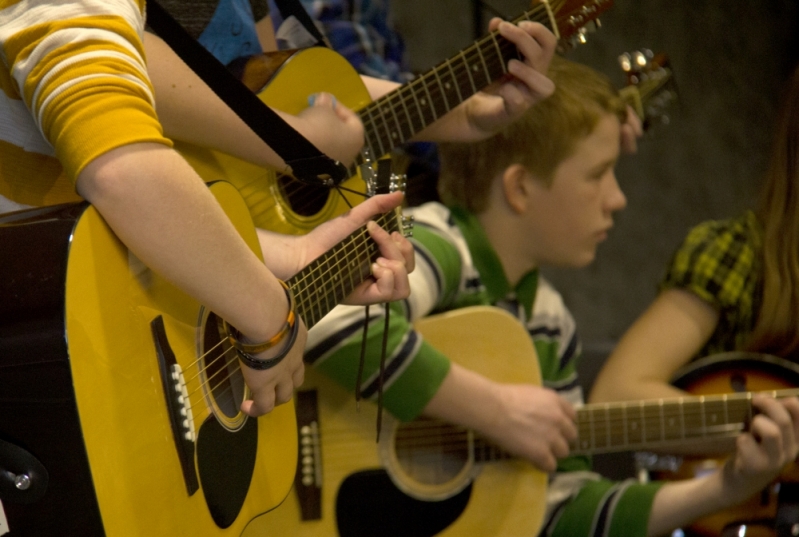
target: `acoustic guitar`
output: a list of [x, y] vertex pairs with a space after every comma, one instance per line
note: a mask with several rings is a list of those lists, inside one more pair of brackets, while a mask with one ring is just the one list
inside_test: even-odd
[[[537, 533], [544, 513], [547, 475], [512, 456], [471, 430], [429, 418], [403, 424], [386, 415], [379, 443], [375, 445], [374, 430], [376, 411], [371, 404], [356, 410], [352, 394], [311, 369], [297, 401], [297, 413], [300, 420], [301, 460], [296, 493], [289, 496], [281, 509], [295, 512], [299, 534], [350, 537], [369, 534], [414, 537], [438, 535], [453, 536], [500, 535], [528, 537]], [[677, 446], [691, 446], [711, 441], [730, 440], [744, 430], [753, 416], [751, 392], [645, 401], [587, 405], [577, 409], [578, 438], [570, 447], [573, 454], [603, 453], [647, 449], [665, 451]], [[473, 306], [422, 319], [414, 325], [423, 338], [460, 365], [498, 382], [540, 384], [537, 358], [531, 337], [515, 317], [498, 308]], [[799, 388], [768, 392], [776, 397], [798, 395]]]
[[[122, 245], [93, 206], [84, 203], [9, 213], [0, 218], [0, 249], [5, 253], [0, 268], [0, 494], [11, 536], [241, 535], [252, 519], [280, 504], [291, 489], [297, 461], [296, 420], [292, 402], [254, 420], [239, 411], [240, 403], [249, 397], [236, 355], [220, 331], [219, 318], [143, 264]], [[380, 255], [364, 226], [288, 281], [297, 301], [297, 310], [309, 328], [369, 276], [372, 261]], [[250, 214], [237, 190], [226, 182], [215, 182], [209, 188], [252, 251], [260, 256], [260, 247]], [[389, 231], [407, 230], [398, 212], [379, 217], [376, 221]]]
[[[308, 96], [322, 91], [334, 94], [338, 100], [358, 113], [365, 127], [365, 147], [349, 178], [337, 192], [315, 184], [310, 185], [221, 153], [186, 144], [175, 145], [205, 180], [225, 179], [238, 188], [245, 199], [257, 227], [290, 234], [301, 234], [343, 212], [362, 199], [363, 185], [359, 163], [366, 163], [388, 153], [477, 92], [507, 75], [507, 61], [518, 56], [515, 45], [492, 32], [410, 82], [372, 102], [358, 74], [343, 57], [328, 48], [320, 47], [255, 56], [244, 70], [243, 80], [267, 105], [295, 115], [306, 108]], [[513, 21], [530, 20], [542, 23], [560, 37], [560, 46], [565, 49], [582, 40], [598, 16], [612, 5], [612, 0], [550, 0], [546, 2], [536, 1], [534, 7]]]

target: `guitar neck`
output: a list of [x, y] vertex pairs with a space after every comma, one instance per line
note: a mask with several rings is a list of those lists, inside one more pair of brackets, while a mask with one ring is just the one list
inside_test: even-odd
[[[747, 428], [755, 413], [751, 403], [752, 392], [658, 400], [587, 405], [577, 410], [578, 438], [572, 446], [573, 453], [596, 453], [658, 448], [692, 443], [699, 441], [734, 437]], [[762, 392], [776, 398], [799, 395], [799, 389]]]
[[[301, 316], [307, 328], [311, 328], [356, 288], [370, 276], [372, 264], [380, 254], [379, 249], [364, 226], [357, 230], [333, 248], [312, 262], [287, 282], [295, 297], [297, 313]], [[401, 231], [399, 211], [385, 214], [375, 219], [376, 223], [388, 232]]]
[[[507, 74], [507, 61], [519, 57], [516, 46], [494, 31], [459, 52], [408, 83], [378, 99], [358, 112], [365, 127], [365, 146], [373, 156], [383, 155], [405, 142], [474, 94]], [[579, 15], [553, 14], [544, 3], [540, 3], [514, 20], [514, 24], [526, 20], [540, 23], [561, 37], [569, 36], [580, 27], [610, 5], [610, 0], [593, 0], [582, 7]]]
[[[654, 400], [587, 405], [577, 409], [577, 420], [578, 437], [570, 446], [570, 454], [593, 454], [674, 447], [708, 440], [733, 438], [745, 430], [755, 414], [751, 402], [752, 392], [660, 400]], [[449, 438], [449, 442], [458, 437], [465, 441], [471, 434], [475, 462], [486, 462], [510, 459], [511, 455], [488, 440], [463, 428], [441, 423], [434, 425], [426, 425], [425, 437], [430, 438], [435, 436]], [[777, 398], [799, 396], [799, 389], [788, 389], [761, 393]]]

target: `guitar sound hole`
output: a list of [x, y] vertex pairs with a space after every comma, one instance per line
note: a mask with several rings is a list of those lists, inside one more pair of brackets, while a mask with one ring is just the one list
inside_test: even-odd
[[315, 215], [321, 211], [327, 203], [330, 192], [328, 188], [321, 186], [309, 184], [298, 180], [288, 175], [279, 175], [277, 181], [281, 193], [284, 199], [292, 211], [301, 216], [310, 217]]
[[240, 416], [240, 405], [246, 396], [244, 380], [236, 353], [227, 343], [221, 343], [222, 339], [220, 332], [221, 327], [218, 317], [211, 312], [205, 321], [203, 329], [202, 354], [202, 373], [206, 396], [211, 399], [213, 411], [222, 424], [231, 429], [237, 429], [240, 424], [230, 421]]
[[469, 441], [467, 429], [435, 420], [427, 419], [419, 419], [413, 422], [401, 424], [396, 432], [395, 445], [398, 462], [404, 472], [418, 482], [428, 485], [438, 485], [445, 484], [457, 477], [469, 461]]

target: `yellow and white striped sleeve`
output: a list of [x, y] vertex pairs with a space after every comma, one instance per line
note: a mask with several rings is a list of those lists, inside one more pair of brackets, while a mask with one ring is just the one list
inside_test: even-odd
[[152, 142], [172, 145], [164, 136], [155, 112], [154, 90], [147, 75], [142, 39], [144, 28], [144, 0], [0, 0], [0, 54], [22, 99], [29, 110], [35, 125], [53, 147], [67, 174], [73, 181], [89, 162], [112, 149], [133, 143]]

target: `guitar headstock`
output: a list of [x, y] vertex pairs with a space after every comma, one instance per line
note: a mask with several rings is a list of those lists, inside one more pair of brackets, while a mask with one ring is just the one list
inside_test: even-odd
[[[394, 172], [393, 161], [391, 157], [384, 157], [371, 164], [368, 158], [361, 168], [361, 174], [366, 182], [367, 196], [390, 193], [400, 191], [404, 192], [406, 187], [407, 179], [406, 175]], [[413, 222], [413, 217], [403, 215], [399, 206], [393, 213], [385, 215], [386, 221], [378, 221], [388, 232], [399, 231], [406, 237], [412, 236]]]
[[645, 49], [631, 53], [625, 53], [619, 56], [619, 63], [627, 78], [627, 86], [620, 91], [621, 95], [636, 112], [641, 120], [645, 130], [655, 123], [669, 123], [667, 109], [676, 98], [677, 94], [672, 71], [667, 56], [662, 53], [656, 55], [650, 50]]
[[587, 43], [587, 34], [601, 27], [601, 23], [598, 17], [613, 5], [613, 0], [534, 0], [534, 8], [541, 5], [547, 10], [550, 21], [550, 28], [559, 40], [558, 46], [561, 51], [570, 49], [577, 45]]

